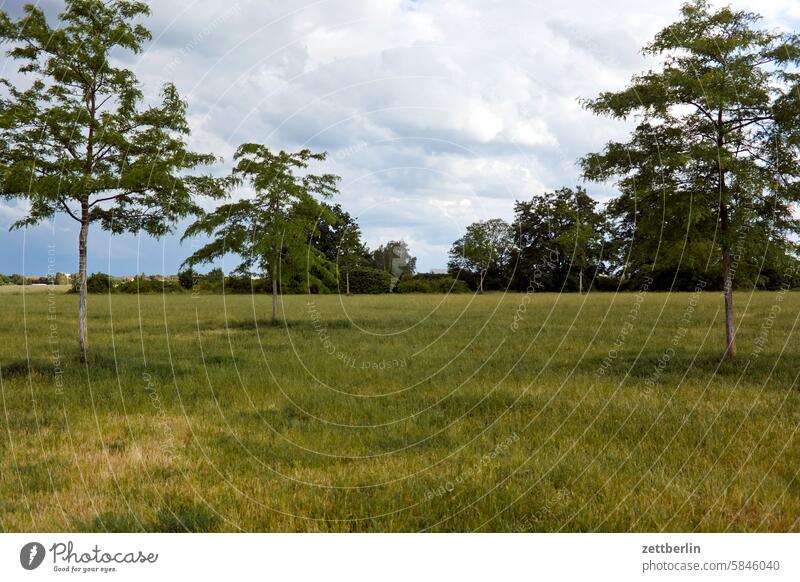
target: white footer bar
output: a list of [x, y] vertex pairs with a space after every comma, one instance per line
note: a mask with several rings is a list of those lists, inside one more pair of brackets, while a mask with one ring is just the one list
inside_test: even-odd
[[348, 534], [4, 534], [0, 536], [0, 580], [193, 580], [294, 580], [359, 581], [496, 580], [500, 581], [567, 580], [648, 580], [767, 581], [800, 580], [800, 534]]

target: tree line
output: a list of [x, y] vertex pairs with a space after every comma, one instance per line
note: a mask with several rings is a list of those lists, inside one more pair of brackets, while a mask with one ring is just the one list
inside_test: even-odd
[[[800, 194], [800, 39], [797, 34], [761, 29], [758, 14], [726, 8], [715, 10], [704, 0], [695, 0], [682, 6], [680, 19], [659, 32], [643, 52], [658, 59], [658, 68], [633, 77], [627, 88], [582, 101], [593, 113], [637, 122], [628, 142], [612, 142], [579, 160], [584, 180], [615, 181], [620, 194], [601, 209], [583, 188], [565, 188], [516, 203], [511, 225], [497, 219], [472, 224], [451, 249], [448, 280], [413, 276], [414, 262], [406, 245], [399, 240], [370, 252], [361, 241], [355, 220], [330, 201], [337, 192], [338, 176], [315, 171], [325, 163], [325, 153], [272, 151], [264, 144], [244, 143], [237, 148], [230, 171], [223, 177], [210, 172], [218, 157], [188, 149], [187, 105], [173, 84], [163, 85], [158, 103], [146, 105], [134, 72], [112, 65], [112, 51], [141, 52], [152, 34], [138, 21], [151, 10], [144, 1], [67, 0], [53, 27], [38, 6], [29, 3], [16, 21], [0, 10], [0, 41], [10, 44], [9, 57], [20, 62], [19, 72], [33, 80], [22, 88], [3, 78], [0, 102], [0, 196], [26, 199], [30, 210], [13, 228], [31, 226], [63, 213], [79, 225], [77, 277], [80, 354], [87, 354], [87, 246], [92, 223], [112, 233], [143, 232], [158, 237], [173, 231], [178, 220], [196, 216], [183, 238], [202, 236], [208, 241], [187, 258], [186, 268], [216, 261], [230, 252], [241, 258], [236, 275], [266, 280], [271, 287], [274, 319], [279, 284], [311, 291], [384, 289], [458, 288], [536, 290], [630, 289], [647, 280], [648, 288], [689, 289], [699, 278], [723, 291], [727, 357], [736, 354], [733, 289], [738, 285], [772, 288], [796, 283], [798, 220], [795, 213]], [[225, 202], [209, 213], [201, 210], [200, 197]], [[235, 201], [231, 193], [243, 186], [250, 194]]]
[[[648, 289], [655, 291], [692, 291], [700, 285], [705, 290], [725, 290], [725, 276], [721, 257], [703, 257], [704, 264], [680, 251], [681, 246], [700, 242], [696, 240], [669, 241], [660, 231], [647, 233], [641, 227], [636, 238], [631, 224], [626, 224], [627, 212], [620, 210], [621, 202], [616, 198], [602, 208], [581, 186], [573, 188], [568, 187], [534, 196], [530, 201], [519, 201], [514, 204], [515, 218], [510, 224], [502, 219], [479, 221], [468, 226], [464, 235], [452, 244], [448, 270], [451, 275], [467, 282], [474, 291], [494, 290], [571, 292], [639, 290], [646, 281]], [[800, 266], [796, 243], [790, 239], [763, 232], [746, 232], [735, 247], [736, 267], [731, 275], [733, 288], [772, 290], [800, 287]], [[661, 242], [662, 258], [654, 259], [655, 253], [642, 252], [642, 247], [657, 246]], [[683, 233], [690, 218], [687, 214], [682, 225], [676, 220], [678, 231]], [[714, 240], [710, 237], [705, 241], [711, 247]], [[703, 233], [692, 233], [699, 238]]]

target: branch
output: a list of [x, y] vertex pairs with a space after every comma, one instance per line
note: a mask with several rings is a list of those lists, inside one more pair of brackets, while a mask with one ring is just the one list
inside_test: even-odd
[[716, 123], [714, 119], [707, 109], [703, 107], [699, 104], [693, 101], [682, 96], [680, 96], [679, 99], [682, 103], [695, 106], [698, 110], [704, 114], [712, 123]]
[[90, 204], [89, 205], [89, 209], [97, 204], [102, 202], [114, 200], [137, 193], [143, 193], [139, 190], [130, 190], [111, 196], [97, 199]]
[[70, 209], [63, 198], [64, 197], [59, 197], [59, 202], [62, 206], [68, 215], [70, 216], [75, 220], [80, 223], [81, 221]]
[[[730, 131], [736, 131], [743, 128], [753, 124], [758, 123], [762, 121], [768, 121], [774, 118], [771, 116], [764, 117], [756, 117], [749, 120], [745, 122], [740, 123], [740, 125], [730, 128]], [[735, 120], [731, 120], [724, 123], [728, 123]]]

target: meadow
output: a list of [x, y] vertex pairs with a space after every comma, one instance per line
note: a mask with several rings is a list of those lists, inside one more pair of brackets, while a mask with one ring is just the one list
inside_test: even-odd
[[720, 363], [724, 335], [721, 294], [707, 293], [643, 293], [332, 296], [281, 296], [281, 325], [271, 325], [268, 295], [92, 295], [89, 303], [90, 359], [81, 365], [76, 353], [76, 295], [3, 293], [0, 326], [0, 530], [6, 531], [796, 531], [800, 530], [800, 391], [799, 292], [738, 292], [739, 356], [735, 363]]

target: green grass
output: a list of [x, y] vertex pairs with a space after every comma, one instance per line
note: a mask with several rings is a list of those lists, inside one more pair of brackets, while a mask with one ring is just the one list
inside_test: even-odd
[[35, 295], [59, 293], [60, 294], [66, 293], [72, 287], [69, 285], [54, 285], [0, 285], [0, 295], [11, 295], [18, 294]]
[[691, 294], [636, 294], [318, 297], [284, 296], [285, 326], [271, 326], [267, 296], [91, 296], [89, 314], [91, 357], [87, 366], [77, 362], [74, 295], [4, 295], [0, 320], [0, 530], [67, 531], [800, 531], [800, 414], [798, 317], [800, 293], [737, 294], [740, 326], [738, 362], [720, 365], [723, 332], [720, 294], [704, 293], [695, 304]]

